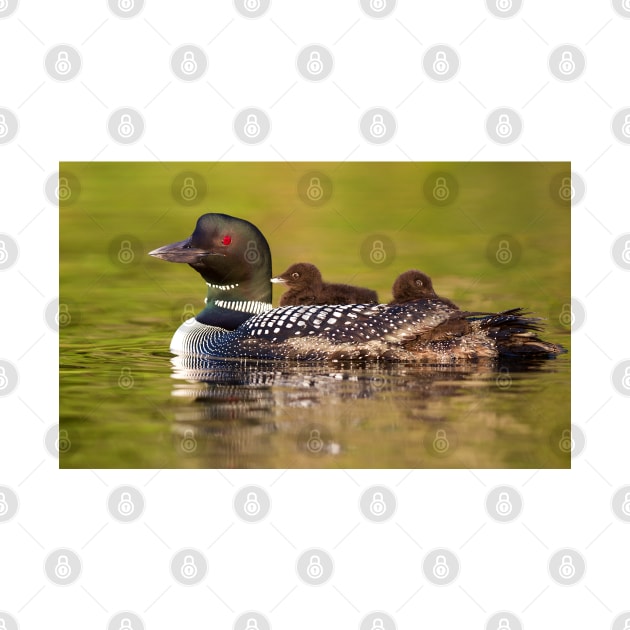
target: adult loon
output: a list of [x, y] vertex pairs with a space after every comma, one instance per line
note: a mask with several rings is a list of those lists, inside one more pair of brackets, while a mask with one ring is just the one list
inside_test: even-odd
[[290, 289], [281, 296], [280, 306], [301, 305], [347, 304], [368, 303], [378, 303], [377, 293], [373, 290], [345, 284], [329, 283], [323, 281], [321, 273], [316, 266], [308, 263], [297, 263], [292, 265], [283, 273], [271, 279], [271, 283], [283, 283]]
[[181, 325], [174, 335], [170, 347], [173, 353], [231, 358], [323, 360], [375, 360], [453, 362], [459, 359], [471, 359], [509, 357], [548, 357], [563, 351], [560, 347], [539, 339], [535, 333], [541, 329], [537, 321], [519, 309], [493, 314], [478, 315], [455, 310], [436, 299], [421, 299], [398, 305], [368, 304], [271, 307], [271, 254], [265, 237], [254, 225], [244, 220], [223, 214], [210, 213], [199, 217], [192, 237], [151, 251], [151, 255], [170, 262], [187, 263], [202, 276], [208, 287], [205, 309]]
[[399, 275], [395, 281], [392, 288], [393, 300], [390, 304], [402, 304], [411, 301], [423, 298], [430, 298], [441, 301], [444, 304], [454, 309], [460, 308], [450, 300], [437, 295], [434, 290], [431, 278], [426, 274], [417, 270], [409, 270]]

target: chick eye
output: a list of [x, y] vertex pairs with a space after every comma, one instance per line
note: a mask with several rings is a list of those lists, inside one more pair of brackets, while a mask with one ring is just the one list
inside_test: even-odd
[[300, 277], [300, 274], [297, 272], [293, 272], [291, 275], [292, 278], [296, 279]]
[[231, 236], [227, 235], [223, 237], [222, 242], [223, 245], [230, 245], [232, 241]]
[[415, 282], [416, 285], [420, 287], [424, 285], [423, 284], [422, 280], [418, 279], [416, 279]]

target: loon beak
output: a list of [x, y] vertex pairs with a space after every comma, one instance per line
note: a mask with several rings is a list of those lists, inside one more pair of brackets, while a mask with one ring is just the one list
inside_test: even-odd
[[286, 279], [285, 279], [281, 277], [275, 277], [270, 279], [271, 283], [278, 283], [278, 284], [287, 282]]
[[223, 256], [224, 254], [214, 252], [203, 249], [190, 247], [190, 239], [163, 246], [149, 252], [149, 255], [171, 262], [182, 263], [195, 263], [209, 255]]

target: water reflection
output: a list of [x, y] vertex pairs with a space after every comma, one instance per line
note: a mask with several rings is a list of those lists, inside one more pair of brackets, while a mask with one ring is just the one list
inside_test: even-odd
[[483, 363], [432, 366], [413, 364], [321, 364], [231, 361], [179, 356], [172, 358], [174, 385], [173, 431], [175, 446], [189, 466], [226, 468], [311, 467], [385, 468], [406, 467], [569, 467], [570, 457], [550, 435], [568, 427], [569, 419], [539, 406], [553, 375], [559, 371], [568, 375], [568, 367], [554, 362], [507, 364]]

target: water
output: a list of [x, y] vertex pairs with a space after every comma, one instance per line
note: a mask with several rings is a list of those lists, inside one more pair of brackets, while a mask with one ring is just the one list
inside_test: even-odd
[[[262, 363], [227, 361], [184, 361], [167, 351], [171, 336], [182, 320], [203, 308], [204, 283], [188, 266], [168, 264], [145, 255], [152, 248], [187, 237], [202, 212], [226, 211], [254, 222], [270, 240], [276, 275], [296, 261], [314, 261], [331, 280], [371, 286], [387, 302], [394, 277], [414, 266], [432, 275], [437, 292], [472, 310], [499, 310], [522, 305], [547, 320], [543, 338], [571, 348], [563, 306], [570, 294], [569, 212], [549, 196], [549, 185], [567, 165], [537, 164], [488, 165], [349, 164], [344, 166], [267, 164], [178, 165], [180, 164], [62, 164], [80, 186], [80, 196], [60, 209], [60, 302], [65, 307], [60, 333], [60, 424], [70, 448], [60, 455], [60, 467], [119, 468], [566, 468], [570, 466], [570, 353], [535, 364], [464, 364], [451, 367], [408, 364]], [[296, 191], [297, 182], [314, 169], [330, 173], [334, 183], [333, 199], [320, 207], [305, 207]], [[427, 203], [425, 177], [446, 167], [460, 188], [454, 205], [434, 207]], [[176, 205], [171, 184], [182, 170], [199, 172], [206, 182], [207, 196], [194, 205]], [[383, 268], [366, 265], [360, 254], [365, 237], [375, 234], [387, 235], [396, 248]], [[503, 270], [486, 251], [497, 234], [516, 235], [519, 260]], [[117, 256], [122, 241], [129, 241], [131, 254], [124, 264]]]
[[[568, 396], [557, 396], [558, 389], [564, 389], [570, 366], [566, 356], [536, 365], [465, 365], [450, 367], [407, 364], [363, 365], [264, 363], [245, 364], [235, 361], [189, 360], [156, 350], [152, 353], [127, 346], [83, 354], [71, 365], [64, 365], [64, 396], [83, 400], [63, 422], [71, 441], [71, 450], [62, 455], [62, 465], [83, 467], [212, 468], [358, 468], [447, 468], [570, 467], [570, 447], [566, 449]], [[96, 362], [101, 383], [88, 399], [79, 395], [88, 378], [94, 380]]]

